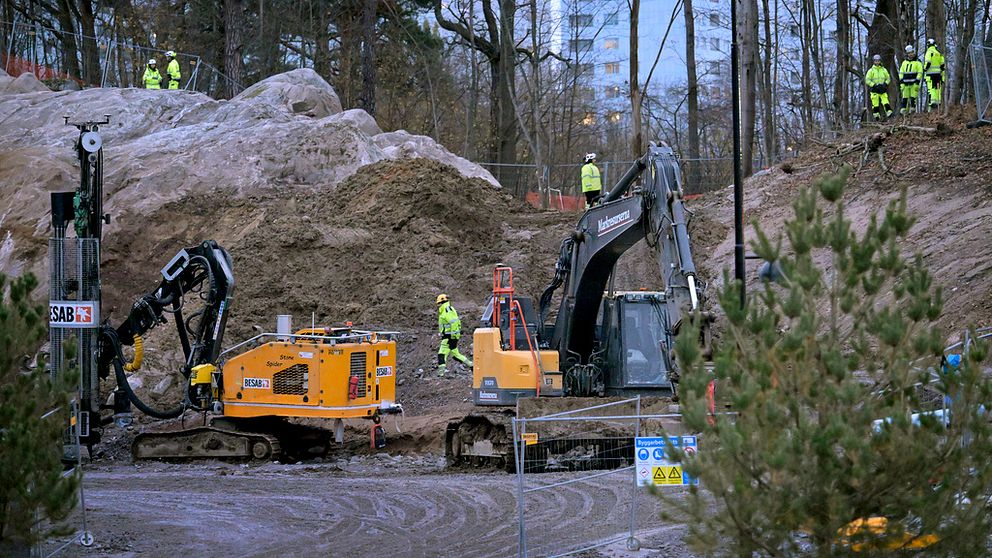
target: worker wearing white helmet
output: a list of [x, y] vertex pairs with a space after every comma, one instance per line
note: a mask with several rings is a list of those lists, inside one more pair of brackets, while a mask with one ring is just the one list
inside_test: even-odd
[[142, 80], [146, 89], [161, 89], [162, 76], [157, 67], [157, 63], [155, 59], [150, 59], [147, 64]]
[[168, 89], [172, 90], [179, 89], [181, 77], [180, 65], [176, 58], [176, 52], [171, 50], [165, 53], [167, 58], [169, 61], [167, 67], [166, 73], [168, 77]]
[[901, 101], [901, 114], [907, 115], [915, 110], [920, 86], [923, 79], [923, 64], [918, 59], [915, 52], [915, 48], [910, 44], [905, 47], [905, 57], [899, 69]]
[[933, 110], [937, 109], [941, 101], [941, 97], [944, 80], [944, 68], [945, 60], [942, 54], [936, 46], [936, 41], [932, 38], [927, 41], [928, 46], [924, 58], [924, 70], [926, 78], [929, 101], [929, 110]]
[[889, 102], [888, 93], [888, 87], [891, 81], [890, 75], [888, 71], [882, 63], [882, 57], [876, 53], [873, 57], [873, 64], [866, 74], [865, 81], [869, 91], [872, 110], [878, 120], [883, 120], [891, 116], [893, 111]]
[[595, 163], [596, 157], [596, 153], [586, 153], [581, 173], [582, 191], [586, 199], [585, 208], [590, 208], [601, 195], [602, 189], [601, 173]]

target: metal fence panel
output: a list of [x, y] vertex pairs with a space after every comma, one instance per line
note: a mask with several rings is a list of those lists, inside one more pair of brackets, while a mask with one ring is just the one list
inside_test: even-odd
[[970, 49], [974, 80], [977, 112], [979, 121], [992, 121], [992, 84], [992, 48], [982, 45], [977, 36]]
[[568, 556], [612, 545], [634, 551], [640, 546], [639, 537], [657, 530], [660, 524], [661, 501], [637, 486], [633, 443], [637, 436], [680, 433], [681, 416], [677, 413], [661, 414], [642, 414], [641, 400], [637, 397], [538, 417], [513, 419], [513, 433], [515, 442], [518, 512], [518, 555], [522, 557]]

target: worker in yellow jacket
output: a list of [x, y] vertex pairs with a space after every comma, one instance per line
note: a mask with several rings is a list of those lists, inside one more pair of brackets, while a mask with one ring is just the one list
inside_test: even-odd
[[166, 52], [166, 56], [169, 61], [167, 67], [166, 73], [168, 77], [168, 89], [172, 90], [179, 89], [181, 77], [180, 65], [176, 58], [176, 52], [171, 50]]
[[915, 111], [920, 86], [923, 80], [923, 63], [918, 60], [915, 52], [915, 48], [911, 45], [905, 46], [905, 58], [901, 64], [899, 74], [900, 80], [901, 106], [901, 114], [906, 115]]
[[945, 60], [943, 55], [937, 48], [934, 39], [927, 39], [928, 47], [924, 57], [924, 70], [926, 78], [929, 101], [929, 110], [936, 110], [941, 102], [941, 97], [944, 80], [944, 66]]
[[438, 356], [438, 376], [444, 378], [447, 370], [447, 360], [449, 355], [453, 357], [459, 362], [471, 369], [473, 362], [467, 357], [459, 352], [457, 348], [458, 342], [461, 336], [461, 323], [457, 313], [450, 303], [448, 296], [443, 293], [437, 296], [436, 301], [438, 308], [438, 331], [441, 336], [441, 341]]
[[157, 64], [155, 59], [150, 59], [147, 64], [142, 80], [146, 89], [161, 89], [162, 76], [158, 70], [156, 64]]
[[595, 165], [596, 153], [587, 153], [584, 160], [584, 164], [581, 171], [581, 177], [582, 191], [586, 198], [585, 209], [590, 208], [600, 196], [602, 191], [602, 185], [600, 169]]
[[888, 87], [891, 81], [890, 75], [887, 69], [882, 64], [882, 60], [880, 55], [876, 54], [873, 57], [873, 65], [867, 72], [865, 80], [869, 90], [872, 111], [878, 120], [883, 120], [891, 116], [893, 112], [888, 97]]

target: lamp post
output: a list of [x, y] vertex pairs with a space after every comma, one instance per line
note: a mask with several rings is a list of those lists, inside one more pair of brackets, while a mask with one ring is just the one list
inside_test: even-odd
[[740, 90], [737, 21], [737, 6], [738, 0], [731, 0], [731, 59], [733, 150], [734, 198], [735, 260], [735, 279], [740, 282], [740, 294], [741, 306], [745, 305], [746, 297], [745, 274], [745, 257], [743, 227], [743, 190], [741, 164], [741, 137]]

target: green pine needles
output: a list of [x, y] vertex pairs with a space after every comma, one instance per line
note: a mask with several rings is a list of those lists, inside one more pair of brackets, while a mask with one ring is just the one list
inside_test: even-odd
[[[941, 366], [945, 334], [936, 326], [943, 300], [919, 254], [907, 259], [899, 249], [914, 221], [906, 214], [906, 191], [879, 216], [871, 218], [863, 234], [854, 234], [843, 203], [846, 170], [800, 192], [781, 236], [771, 238], [759, 229], [753, 252], [780, 265], [782, 280], [767, 284], [742, 309], [738, 285], [727, 276], [719, 302], [726, 313], [725, 333], [716, 346], [712, 371], [704, 366], [693, 334], [680, 334], [676, 352], [683, 365], [682, 410], [688, 431], [700, 434], [700, 451], [693, 459], [669, 449], [702, 484], [683, 499], [669, 498], [669, 514], [688, 521], [690, 544], [704, 554], [718, 556], [872, 556], [917, 552], [927, 556], [988, 556], [992, 517], [988, 510], [992, 476], [992, 431], [986, 409], [992, 410], [992, 384], [980, 369], [988, 351], [983, 343], [972, 344], [959, 366]], [[715, 380], [717, 399], [731, 414], [709, 415], [705, 393], [710, 380]], [[950, 421], [939, 414], [946, 398]], [[854, 528], [869, 521], [874, 528]]]
[[[50, 534], [63, 532], [57, 526], [75, 506], [78, 478], [74, 476], [63, 478], [62, 453], [62, 438], [68, 414], [67, 386], [73, 385], [71, 376], [57, 384], [52, 382], [42, 361], [31, 362], [30, 355], [35, 354], [47, 335], [47, 317], [44, 307], [30, 303], [30, 293], [38, 285], [35, 277], [29, 274], [9, 282], [9, 290], [4, 276], [0, 274], [0, 556], [23, 549]], [[75, 357], [70, 347], [66, 352], [67, 362]], [[42, 415], [53, 409], [60, 410], [43, 420]]]

